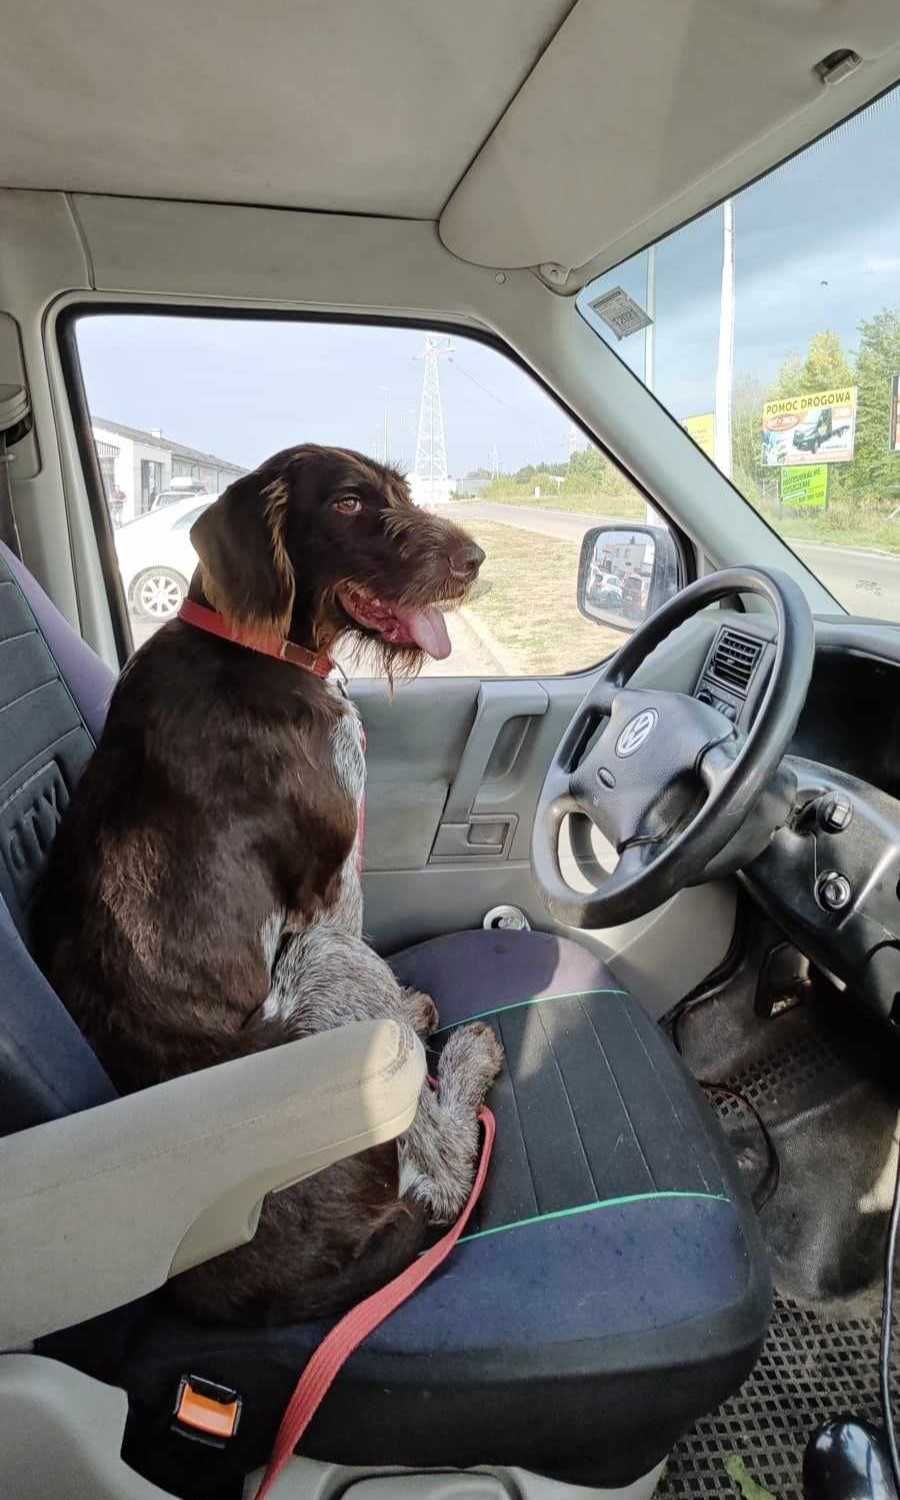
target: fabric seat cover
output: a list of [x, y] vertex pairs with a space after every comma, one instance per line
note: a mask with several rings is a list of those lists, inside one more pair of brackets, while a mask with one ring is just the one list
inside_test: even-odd
[[[499, 1131], [489, 1182], [475, 1220], [449, 1263], [354, 1354], [312, 1425], [303, 1449], [311, 1456], [352, 1464], [455, 1467], [482, 1463], [513, 1464], [588, 1485], [623, 1486], [653, 1467], [694, 1419], [716, 1406], [749, 1372], [767, 1327], [771, 1289], [758, 1229], [729, 1150], [701, 1094], [661, 1032], [586, 946], [545, 934], [471, 931], [438, 937], [392, 959], [400, 980], [430, 992], [439, 1004], [442, 1030], [432, 1041], [437, 1052], [453, 1026], [477, 1015], [497, 1028], [508, 1066], [491, 1094]], [[0, 821], [4, 858], [0, 915], [0, 1132], [15, 1130], [109, 1100], [112, 1085], [27, 952], [28, 902], [54, 827], [97, 735], [113, 680], [18, 564], [0, 556]], [[124, 1454], [145, 1474], [177, 1495], [238, 1494], [241, 1475], [264, 1461], [297, 1376], [329, 1324], [247, 1329], [200, 1327], [172, 1310], [164, 1291], [141, 1303], [42, 1341], [42, 1350], [127, 1389], [132, 1401]], [[237, 1435], [223, 1451], [198, 1446], [169, 1430], [175, 1391], [182, 1374], [195, 1374], [239, 1390], [245, 1406]], [[23, 862], [21, 830], [34, 826], [35, 806], [46, 820]]]

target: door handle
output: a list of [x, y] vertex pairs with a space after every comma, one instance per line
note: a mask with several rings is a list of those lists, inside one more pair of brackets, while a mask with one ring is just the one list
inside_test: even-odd
[[[537, 681], [485, 682], [480, 687], [473, 721], [454, 780], [449, 792], [430, 855], [431, 862], [467, 860], [506, 859], [509, 855], [518, 824], [518, 814], [504, 807], [493, 813], [484, 809], [484, 797], [478, 814], [472, 811], [482, 787], [499, 737], [510, 720], [539, 718], [547, 713], [550, 699], [546, 691]], [[503, 781], [502, 774], [497, 781], [498, 793]], [[513, 753], [513, 764], [518, 753], [518, 745]]]
[[549, 696], [539, 682], [495, 681], [480, 686], [474, 719], [457, 772], [449, 792], [442, 819], [443, 823], [458, 824], [467, 823], [500, 732], [510, 719], [522, 717], [541, 717], [548, 712]]
[[439, 827], [431, 853], [431, 860], [468, 858], [473, 859], [489, 857], [503, 858], [507, 855], [518, 821], [516, 815], [499, 817], [487, 814], [471, 816], [465, 823], [454, 824], [443, 822]]

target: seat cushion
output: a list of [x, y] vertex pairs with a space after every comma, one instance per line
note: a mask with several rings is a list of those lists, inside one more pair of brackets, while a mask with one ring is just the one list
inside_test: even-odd
[[[0, 1136], [109, 1101], [115, 1093], [87, 1043], [34, 963], [27, 949], [30, 902], [59, 821], [93, 746], [92, 732], [54, 653], [71, 665], [75, 679], [84, 685], [84, 703], [95, 712], [102, 692], [109, 693], [112, 675], [82, 643], [16, 559], [0, 543]], [[82, 671], [74, 670], [80, 652]]]
[[[433, 993], [446, 1028], [479, 1014], [496, 1026], [507, 1051], [507, 1069], [491, 1094], [499, 1126], [494, 1160], [479, 1216], [445, 1268], [374, 1334], [349, 1362], [306, 1436], [304, 1453], [340, 1462], [414, 1466], [519, 1465], [575, 1482], [624, 1486], [653, 1467], [688, 1426], [736, 1387], [752, 1366], [767, 1324], [770, 1294], [764, 1251], [730, 1153], [705, 1102], [664, 1036], [586, 948], [544, 935], [470, 932], [423, 944], [393, 960], [399, 977]], [[295, 1380], [328, 1324], [251, 1330], [205, 1330], [161, 1313], [132, 1348], [117, 1378], [132, 1392], [131, 1458], [161, 1485], [200, 1484], [263, 1461]], [[199, 1457], [167, 1428], [178, 1377], [190, 1372], [240, 1389], [245, 1404], [240, 1431], [227, 1452]]]
[[[462, 1019], [488, 1019], [503, 1041], [507, 1065], [492, 1090], [490, 1103], [498, 1122], [492, 1172], [472, 1223], [473, 1231], [488, 1234], [549, 1217], [591, 1213], [624, 1199], [654, 1205], [649, 1216], [663, 1222], [730, 1196], [704, 1102], [658, 1029], [597, 958], [581, 945], [547, 935], [474, 931], [452, 935], [409, 951], [393, 964], [402, 981], [430, 991], [438, 1001], [442, 1028], [431, 1041], [437, 1053]], [[548, 971], [544, 984], [529, 986], [526, 976], [531, 955], [535, 980]], [[673, 1206], [675, 1196], [686, 1200], [681, 1211]]]
[[102, 731], [108, 706], [116, 681], [116, 675], [82, 639], [60, 612], [24, 565], [4, 543], [0, 542], [0, 577], [5, 576], [14, 581], [26, 601], [31, 614], [45, 641], [57, 669], [80, 713], [90, 736], [96, 742]]

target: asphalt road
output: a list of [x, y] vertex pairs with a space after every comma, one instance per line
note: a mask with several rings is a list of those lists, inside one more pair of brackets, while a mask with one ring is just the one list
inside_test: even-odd
[[[793, 548], [843, 605], [854, 614], [900, 622], [900, 557], [885, 553], [820, 544], [792, 542]], [[624, 524], [621, 517], [588, 516], [557, 510], [476, 501], [458, 507], [467, 517], [508, 524], [543, 535], [578, 541], [591, 526], [602, 524]]]

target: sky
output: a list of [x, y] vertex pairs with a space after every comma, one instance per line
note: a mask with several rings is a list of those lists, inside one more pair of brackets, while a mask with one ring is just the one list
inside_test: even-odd
[[[827, 328], [838, 332], [847, 350], [854, 349], [859, 322], [886, 307], [900, 308], [900, 89], [734, 198], [735, 285], [735, 380], [750, 376], [767, 385], [790, 354], [805, 356], [812, 335]], [[718, 341], [723, 240], [721, 208], [716, 208], [661, 242], [656, 249], [656, 309], [655, 392], [679, 420], [713, 411]], [[588, 301], [615, 286], [622, 286], [643, 306], [646, 300], [647, 255], [644, 251], [586, 288], [580, 300]], [[610, 334], [611, 346], [639, 374], [643, 374], [644, 336], [639, 333], [619, 342]]]
[[[387, 457], [412, 468], [423, 371], [421, 331], [293, 321], [122, 315], [82, 318], [77, 341], [92, 415], [145, 428], [251, 468], [277, 449], [307, 440], [351, 446], [383, 457], [387, 427]], [[852, 350], [860, 320], [900, 300], [900, 89], [735, 198], [735, 379], [750, 375], [767, 384], [790, 353], [804, 354], [812, 335], [833, 328]], [[454, 335], [450, 354], [439, 365], [449, 473], [458, 476], [496, 461], [504, 472], [538, 461], [565, 462], [569, 432], [568, 419], [518, 365], [479, 343]], [[722, 209], [715, 209], [661, 242], [656, 251], [656, 391], [678, 419], [712, 411], [718, 338], [722, 242]], [[619, 284], [644, 303], [647, 257], [642, 253], [595, 282], [579, 302]], [[613, 346], [639, 375], [643, 368], [644, 338], [640, 333]]]
[[[277, 450], [306, 440], [351, 447], [382, 457], [387, 418], [387, 456], [407, 468], [414, 466], [425, 335], [421, 331], [363, 325], [132, 316], [83, 318], [78, 327], [79, 348], [91, 414], [152, 430], [251, 468]], [[490, 462], [493, 447], [503, 470], [567, 454], [568, 418], [521, 368], [485, 345], [453, 336], [450, 354], [438, 360], [449, 472], [457, 476]]]

